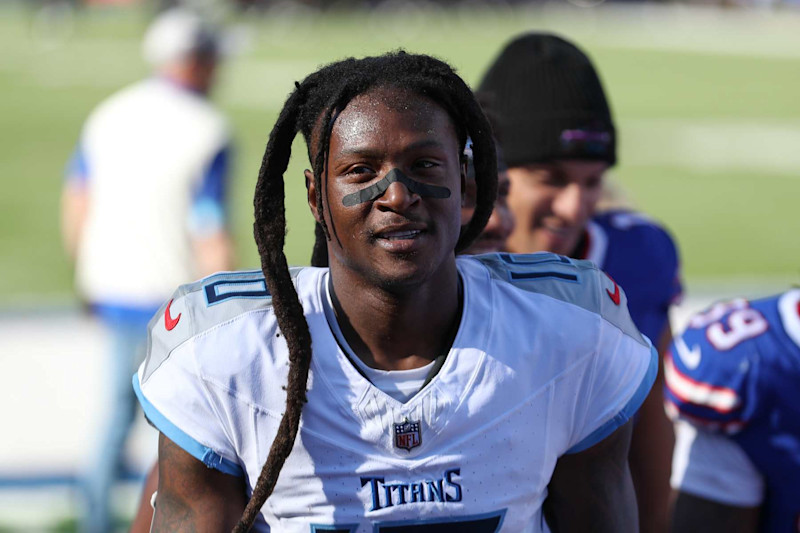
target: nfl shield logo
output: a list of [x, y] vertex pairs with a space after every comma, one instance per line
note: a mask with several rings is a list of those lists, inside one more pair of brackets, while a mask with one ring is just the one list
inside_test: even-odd
[[405, 449], [410, 452], [414, 448], [419, 446], [421, 443], [420, 421], [410, 421], [407, 419], [399, 424], [394, 424], [394, 431], [395, 437], [394, 441], [397, 448]]

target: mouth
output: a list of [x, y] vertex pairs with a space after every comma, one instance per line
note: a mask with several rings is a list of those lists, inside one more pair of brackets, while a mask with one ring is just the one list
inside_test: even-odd
[[416, 222], [405, 220], [397, 223], [390, 223], [380, 227], [372, 231], [372, 235], [376, 238], [389, 239], [405, 239], [414, 238], [427, 231], [427, 225], [421, 222]]
[[544, 222], [538, 228], [544, 232], [540, 234], [546, 239], [542, 245], [549, 251], [561, 254], [569, 254], [579, 238], [582, 230], [572, 224], [568, 225], [556, 224]]
[[381, 233], [377, 235], [377, 238], [389, 240], [402, 240], [413, 239], [420, 235], [423, 232], [420, 230], [399, 230], [397, 231], [393, 231]]
[[571, 234], [573, 230], [570, 226], [561, 226], [545, 223], [541, 225], [542, 228], [551, 233], [558, 236], [567, 236]]
[[414, 223], [387, 226], [373, 232], [373, 237], [378, 244], [390, 252], [405, 253], [416, 251], [420, 246], [428, 232], [427, 228], [424, 224]]

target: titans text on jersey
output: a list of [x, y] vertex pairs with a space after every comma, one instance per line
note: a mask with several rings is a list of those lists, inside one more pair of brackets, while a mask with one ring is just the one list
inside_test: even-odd
[[693, 495], [728, 505], [747, 507], [762, 506], [762, 531], [800, 531], [800, 378], [800, 288], [778, 296], [750, 302], [743, 299], [718, 304], [706, 311], [693, 317], [682, 336], [675, 338], [665, 362], [667, 410], [685, 426], [678, 434], [672, 481], [675, 488]]
[[[563, 454], [580, 452], [605, 438], [632, 416], [648, 393], [657, 373], [657, 358], [650, 342], [637, 331], [627, 311], [625, 292], [592, 264], [546, 253], [526, 255], [495, 254], [457, 259], [465, 292], [460, 328], [440, 371], [405, 404], [372, 385], [351, 361], [337, 339], [335, 318], [331, 312], [328, 269], [294, 268], [293, 277], [312, 334], [314, 354], [298, 438], [256, 526], [261, 531], [427, 531], [435, 523], [437, 531], [488, 531], [533, 532], [547, 530], [540, 511], [556, 461]], [[210, 467], [245, 478], [252, 489], [271, 445], [284, 409], [288, 363], [286, 344], [278, 328], [260, 272], [222, 273], [181, 288], [151, 323], [149, 355], [133, 382], [148, 419], [166, 436]]]

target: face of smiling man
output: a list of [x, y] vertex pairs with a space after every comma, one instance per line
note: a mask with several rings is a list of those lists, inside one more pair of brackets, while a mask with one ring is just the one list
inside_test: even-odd
[[[334, 277], [345, 276], [354, 281], [361, 280], [393, 292], [439, 278], [443, 280], [455, 275], [454, 249], [460, 233], [460, 200], [464, 177], [457, 134], [448, 113], [430, 99], [400, 89], [380, 88], [355, 97], [337, 117], [331, 133], [327, 173], [322, 182], [325, 218], [330, 232], [329, 251], [331, 272]], [[380, 195], [364, 195], [363, 201], [353, 202], [353, 195], [399, 173], [406, 179], [392, 181]], [[309, 179], [309, 203], [314, 214], [319, 219], [313, 180]], [[448, 197], [429, 192], [448, 190]]]
[[514, 229], [506, 243], [507, 250], [516, 253], [530, 253], [538, 251], [549, 251], [564, 255], [571, 255], [577, 247], [589, 218], [593, 215], [601, 195], [603, 175], [609, 164], [603, 161], [557, 160], [551, 162], [509, 168], [508, 173], [511, 185], [507, 203], [515, 221]]

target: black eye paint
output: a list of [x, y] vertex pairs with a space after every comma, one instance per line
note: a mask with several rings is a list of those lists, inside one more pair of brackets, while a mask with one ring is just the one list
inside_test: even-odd
[[408, 177], [401, 171], [396, 168], [388, 172], [385, 177], [376, 183], [364, 188], [357, 192], [346, 195], [342, 200], [343, 205], [347, 207], [351, 207], [362, 203], [369, 202], [381, 197], [386, 191], [391, 184], [398, 181], [402, 183], [412, 192], [417, 194], [422, 197], [428, 197], [442, 199], [450, 197], [451, 193], [450, 189], [446, 187], [426, 184], [419, 182]]

